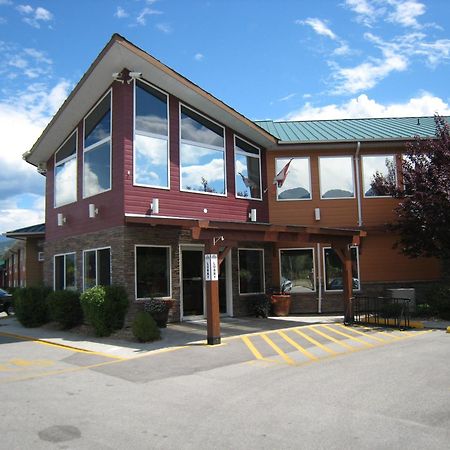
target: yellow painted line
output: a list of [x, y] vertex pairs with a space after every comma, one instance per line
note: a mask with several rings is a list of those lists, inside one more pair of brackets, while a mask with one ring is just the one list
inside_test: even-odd
[[365, 337], [370, 338], [378, 342], [386, 343], [387, 341], [383, 339], [381, 339], [377, 337], [372, 335], [373, 334], [366, 333], [356, 330], [352, 327], [345, 326], [340, 324], [337, 324], [337, 326], [338, 326], [353, 333], [364, 336]]
[[325, 351], [331, 354], [335, 355], [339, 354], [336, 352], [313, 338], [304, 333], [298, 329], [292, 329], [292, 331], [296, 333], [310, 342]]
[[315, 360], [320, 359], [314, 355], [288, 336], [284, 332], [280, 331], [279, 334], [284, 339], [295, 348], [310, 359]]
[[246, 345], [255, 357], [256, 359], [263, 360], [264, 358], [251, 341], [247, 336], [243, 336], [242, 339]]
[[290, 365], [295, 365], [295, 361], [292, 359], [281, 350], [269, 337], [264, 334], [260, 335], [265, 341], [270, 346]]
[[329, 335], [317, 329], [317, 327], [313, 327], [309, 328], [314, 332], [331, 341], [336, 343], [349, 350], [352, 351], [356, 350], [356, 348], [347, 344], [347, 343], [340, 341]]
[[335, 333], [352, 340], [360, 343], [363, 345], [370, 347], [373, 347], [373, 344], [367, 342], [363, 340], [353, 336], [347, 333], [342, 332], [331, 327], [327, 325], [321, 325], [325, 328], [330, 331]]

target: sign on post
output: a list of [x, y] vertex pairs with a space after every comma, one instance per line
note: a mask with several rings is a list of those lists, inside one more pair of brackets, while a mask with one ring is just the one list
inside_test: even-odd
[[218, 255], [216, 254], [205, 254], [205, 280], [208, 281], [214, 281], [218, 280], [219, 270], [218, 259]]

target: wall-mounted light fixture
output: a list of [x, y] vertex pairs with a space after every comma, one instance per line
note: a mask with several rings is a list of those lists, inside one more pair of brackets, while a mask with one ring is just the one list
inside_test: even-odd
[[66, 223], [66, 218], [62, 213], [58, 213], [57, 216], [57, 225], [61, 227], [62, 226]]
[[142, 73], [140, 72], [131, 71], [130, 73], [129, 71], [129, 77], [130, 77], [127, 82], [129, 84], [131, 84], [132, 81], [137, 79], [141, 79], [142, 77]]
[[89, 218], [95, 218], [98, 214], [99, 211], [98, 208], [96, 208], [95, 204], [91, 204], [93, 203], [89, 204]]
[[320, 208], [315, 208], [314, 212], [315, 220], [318, 221], [322, 218], [321, 217]]
[[112, 74], [112, 78], [115, 79], [113, 80], [119, 82], [123, 84], [124, 83], [124, 79], [122, 77], [122, 72], [116, 72]]
[[150, 209], [152, 214], [159, 214], [159, 200], [158, 198], [154, 198], [151, 203], [150, 205]]
[[252, 222], [256, 222], [257, 220], [257, 214], [256, 209], [251, 209], [249, 215], [250, 221]]

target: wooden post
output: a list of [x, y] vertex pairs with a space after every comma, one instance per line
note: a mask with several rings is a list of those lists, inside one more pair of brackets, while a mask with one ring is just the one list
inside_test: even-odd
[[344, 311], [344, 324], [349, 324], [353, 323], [354, 319], [353, 308], [353, 278], [352, 269], [351, 250], [347, 244], [345, 247], [337, 248], [333, 248], [343, 264], [343, 289]]
[[[216, 273], [210, 273], [206, 278], [206, 302], [207, 324], [207, 345], [216, 345], [221, 343], [220, 322], [219, 297], [219, 288], [218, 275], [219, 269], [218, 248], [211, 242], [207, 242], [205, 246], [205, 255], [213, 255], [217, 256], [217, 266]], [[205, 267], [207, 263], [205, 259]]]

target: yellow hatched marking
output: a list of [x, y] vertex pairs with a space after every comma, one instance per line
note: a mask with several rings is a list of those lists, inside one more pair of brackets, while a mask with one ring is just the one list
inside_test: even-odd
[[345, 337], [349, 339], [353, 340], [362, 344], [369, 347], [373, 347], [373, 344], [371, 344], [363, 340], [356, 337], [349, 335], [351, 334], [344, 333], [331, 327], [326, 325], [321, 325], [328, 330]]
[[329, 335], [319, 330], [315, 327], [314, 328], [310, 328], [311, 330], [312, 331], [331, 341], [336, 343], [347, 349], [352, 351], [356, 350], [356, 348], [351, 346], [348, 344], [344, 342], [340, 341]]
[[247, 336], [243, 336], [242, 339], [252, 353], [255, 357], [256, 358], [260, 360], [264, 360], [264, 358], [251, 341]]
[[293, 360], [280, 349], [269, 337], [264, 334], [262, 334], [261, 337], [285, 360], [288, 364], [293, 365], [295, 364], [295, 361]]
[[287, 335], [283, 332], [281, 330], [278, 334], [290, 344], [299, 351], [312, 360], [318, 360], [319, 358], [314, 355], [299, 344], [292, 339]]
[[336, 325], [344, 329], [352, 332], [372, 339], [382, 343], [386, 343], [387, 341], [383, 339], [378, 338], [370, 334], [361, 332], [353, 328], [345, 327], [345, 326], [341, 324], [338, 324]]
[[[391, 339], [397, 340], [404, 339], [401, 337], [397, 336], [393, 334], [392, 333], [394, 332], [389, 333], [385, 331], [377, 331], [377, 333], [387, 337]], [[367, 330], [372, 330], [372, 328], [368, 327], [360, 327]]]
[[336, 352], [325, 345], [320, 343], [320, 342], [309, 336], [301, 331], [297, 329], [293, 329], [292, 331], [296, 333], [310, 342], [325, 351], [331, 354], [335, 355], [339, 354]]
[[10, 364], [21, 367], [27, 367], [32, 366], [34, 365], [32, 361], [30, 361], [22, 359], [12, 359], [8, 361]]

